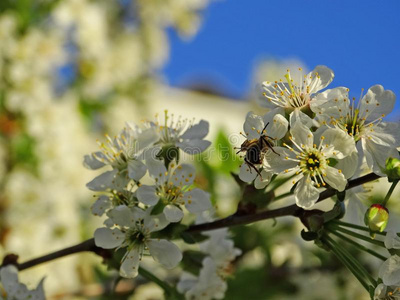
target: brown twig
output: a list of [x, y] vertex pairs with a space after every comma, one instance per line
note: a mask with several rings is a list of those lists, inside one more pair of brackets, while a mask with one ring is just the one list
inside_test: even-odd
[[[243, 215], [232, 215], [226, 218], [212, 222], [190, 226], [187, 231], [190, 232], [196, 232], [212, 230], [220, 228], [253, 223], [262, 220], [285, 216], [293, 216], [301, 218], [307, 211], [293, 204], [288, 206], [272, 210], [269, 210], [253, 214]], [[18, 269], [21, 271], [46, 262], [72, 254], [82, 252], [93, 252], [105, 258], [109, 258], [112, 253], [108, 250], [103, 249], [96, 246], [93, 238], [73, 246], [45, 255], [25, 262], [21, 264], [17, 264]], [[377, 179], [381, 177], [373, 173], [371, 173], [353, 180], [349, 181], [346, 190]], [[318, 202], [319, 202], [335, 195], [336, 191], [331, 189], [321, 192]], [[3, 262], [3, 266], [12, 262], [7, 263]]]

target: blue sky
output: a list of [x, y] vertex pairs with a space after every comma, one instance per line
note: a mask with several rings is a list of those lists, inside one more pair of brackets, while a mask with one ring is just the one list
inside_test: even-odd
[[330, 67], [335, 73], [335, 79], [331, 86], [346, 86], [358, 96], [362, 87], [367, 88], [375, 84], [381, 84], [387, 89], [393, 90], [398, 97], [396, 115], [400, 115], [400, 81], [398, 76], [400, 69], [400, 0], [375, 1], [369, 0], [359, 1], [329, 0], [274, 0], [255, 0], [251, 1], [237, 0], [213, 1], [205, 12], [202, 26], [198, 34], [190, 41], [183, 41], [173, 32], [169, 33], [171, 41], [171, 60], [163, 71], [169, 83], [175, 86], [182, 86], [198, 78], [207, 78], [219, 83], [228, 93], [237, 97], [243, 96], [252, 88], [251, 80], [255, 63], [261, 58], [288, 59], [300, 59], [311, 69], [320, 64]]

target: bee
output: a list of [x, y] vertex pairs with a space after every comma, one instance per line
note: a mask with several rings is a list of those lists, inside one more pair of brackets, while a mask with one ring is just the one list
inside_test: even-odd
[[[280, 155], [273, 149], [273, 145], [270, 141], [275, 139], [264, 134], [262, 134], [259, 139], [245, 140], [239, 148], [235, 148], [240, 150], [236, 154], [242, 152], [246, 152], [244, 160], [249, 167], [251, 173], [251, 169], [254, 169], [260, 177], [262, 177], [260, 172], [255, 165], [262, 164], [262, 159], [263, 161], [264, 156], [268, 149], [272, 150], [275, 154]], [[265, 134], [265, 130], [269, 124], [269, 121], [261, 132]]]

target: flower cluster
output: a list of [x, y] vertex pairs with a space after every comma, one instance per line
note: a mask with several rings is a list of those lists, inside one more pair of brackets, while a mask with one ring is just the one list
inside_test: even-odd
[[[98, 142], [101, 150], [85, 156], [84, 164], [87, 168], [95, 170], [108, 166], [108, 170], [94, 178], [87, 186], [90, 190], [101, 193], [92, 207], [93, 214], [100, 216], [106, 214], [105, 226], [96, 230], [94, 235], [96, 245], [105, 249], [127, 249], [121, 260], [120, 274], [124, 277], [132, 278], [138, 275], [139, 263], [144, 255], [150, 255], [155, 260], [167, 268], [174, 268], [182, 258], [181, 250], [173, 243], [163, 238], [162, 230], [171, 223], [177, 223], [181, 221], [186, 210], [197, 215], [211, 208], [210, 196], [204, 191], [195, 187], [195, 171], [192, 165], [179, 162], [179, 149], [191, 154], [199, 153], [205, 150], [210, 143], [203, 138], [208, 134], [208, 123], [202, 120], [198, 124], [181, 119], [171, 121], [166, 111], [165, 121], [162, 125], [158, 122], [144, 121], [141, 127], [127, 122], [125, 128], [116, 136], [112, 138], [106, 135], [106, 143]], [[143, 180], [151, 184], [142, 184]]]
[[255, 188], [264, 188], [269, 182], [273, 175], [290, 176], [297, 205], [304, 208], [311, 208], [318, 200], [320, 192], [329, 187], [342, 192], [347, 184], [347, 180], [352, 177], [365, 160], [370, 169], [376, 174], [384, 176], [386, 159], [400, 157], [396, 148], [400, 145], [400, 133], [397, 123], [384, 122], [383, 118], [394, 108], [395, 95], [379, 85], [371, 87], [357, 102], [355, 98], [349, 99], [349, 89], [340, 87], [320, 92], [332, 82], [334, 75], [330, 69], [324, 66], [317, 66], [313, 71], [299, 78], [292, 78], [289, 69], [284, 80], [262, 83], [259, 104], [272, 110], [265, 115], [260, 117], [251, 112], [247, 115], [243, 128], [246, 139], [238, 151], [244, 153], [245, 157], [238, 176], [245, 182], [254, 182]]

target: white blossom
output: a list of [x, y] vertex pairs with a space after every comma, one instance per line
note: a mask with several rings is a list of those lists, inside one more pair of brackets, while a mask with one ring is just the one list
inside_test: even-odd
[[[284, 143], [282, 147], [273, 147], [278, 154], [275, 158], [268, 161], [264, 160], [264, 167], [278, 174], [283, 173], [290, 173], [295, 175], [292, 182], [297, 185], [294, 191], [297, 206], [305, 208], [310, 208], [315, 204], [321, 191], [319, 188], [328, 185], [339, 191], [343, 191], [347, 183], [346, 177], [342, 170], [331, 166], [336, 161], [342, 159], [355, 151], [354, 140], [342, 131], [338, 129], [327, 129], [319, 138], [314, 134], [304, 125], [298, 122], [290, 130], [291, 135], [290, 139], [293, 144], [293, 147]], [[355, 169], [356, 164], [352, 165]]]
[[8, 265], [0, 269], [0, 299], [19, 300], [44, 300], [45, 296], [43, 286], [44, 279], [42, 279], [36, 288], [30, 291], [25, 284], [19, 282], [18, 275], [18, 269], [12, 265]]
[[191, 154], [197, 154], [203, 152], [210, 146], [211, 142], [204, 139], [209, 131], [209, 122], [202, 120], [195, 125], [193, 120], [183, 119], [179, 116], [176, 120], [173, 114], [169, 116], [166, 110], [163, 122], [158, 119], [158, 115], [157, 113], [155, 122], [146, 121], [145, 125], [156, 129], [160, 136], [160, 139], [157, 144], [161, 146], [175, 146], [181, 149], [186, 153]]
[[313, 71], [303, 76], [301, 72], [299, 78], [291, 78], [290, 70], [288, 70], [284, 80], [272, 82], [267, 81], [262, 83], [263, 97], [259, 98], [259, 104], [262, 106], [273, 109], [277, 107], [282, 107], [289, 111], [302, 109], [307, 107], [314, 96], [314, 94], [323, 89], [331, 83], [334, 77], [333, 71], [325, 66], [317, 66]]
[[215, 261], [210, 257], [205, 257], [202, 263], [203, 266], [199, 273], [198, 277], [188, 273], [183, 273], [183, 274], [177, 286], [178, 291], [185, 294], [185, 299], [190, 300], [202, 300], [223, 299], [225, 295], [227, 289], [227, 285], [225, 281], [218, 275], [217, 271], [217, 267]]
[[368, 166], [378, 175], [384, 175], [382, 171], [385, 166], [387, 158], [399, 156], [396, 149], [400, 144], [400, 132], [398, 123], [383, 122], [382, 119], [393, 110], [395, 100], [395, 96], [393, 92], [389, 90], [385, 90], [381, 85], [375, 85], [369, 89], [365, 95], [361, 97], [356, 106], [356, 98], [350, 99], [348, 94], [349, 89], [342, 87], [331, 89], [317, 95], [310, 105], [311, 109], [316, 113], [316, 117], [319, 122], [324, 125], [341, 129], [350, 136], [357, 142], [360, 156], [365, 156]]
[[151, 234], [156, 231], [163, 229], [168, 223], [162, 217], [156, 216], [150, 216], [150, 210], [144, 211], [137, 207], [132, 208], [122, 205], [109, 211], [108, 215], [112, 221], [116, 226], [112, 228], [105, 227], [97, 229], [94, 234], [95, 242], [96, 246], [106, 249], [122, 248], [126, 248], [126, 252], [121, 262], [120, 275], [127, 278], [132, 278], [137, 276], [140, 262], [142, 259], [143, 255], [151, 255], [153, 259], [169, 269], [175, 268], [182, 258], [182, 254], [178, 247], [171, 242], [164, 239], [151, 238]]
[[155, 206], [160, 200], [164, 206], [163, 212], [169, 222], [179, 222], [183, 216], [182, 206], [185, 206], [190, 213], [199, 213], [208, 209], [211, 207], [210, 197], [208, 193], [198, 188], [193, 188], [195, 173], [195, 169], [192, 165], [186, 164], [177, 165], [173, 162], [169, 164], [168, 171], [166, 168], [163, 161], [155, 158], [149, 157], [146, 161], [149, 171], [150, 176], [154, 179], [155, 185], [141, 185], [137, 190], [137, 197], [139, 201], [146, 205]]

